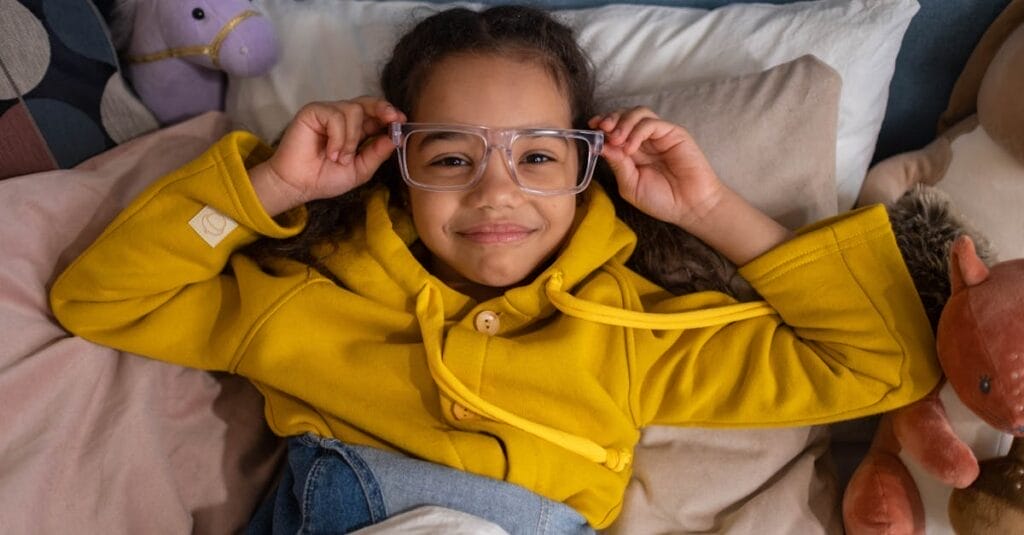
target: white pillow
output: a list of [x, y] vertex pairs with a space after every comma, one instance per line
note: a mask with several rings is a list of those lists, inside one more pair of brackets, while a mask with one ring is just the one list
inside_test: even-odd
[[[917, 0], [820, 0], [779, 5], [763, 4], [733, 4], [713, 10], [662, 6], [618, 5], [560, 11], [558, 16], [577, 31], [581, 44], [597, 65], [601, 97], [653, 93], [686, 83], [756, 72], [811, 53], [840, 72], [844, 85], [840, 102], [836, 162], [838, 208], [851, 208], [869, 165], [885, 111], [889, 87], [902, 37], [919, 6]], [[275, 23], [282, 47], [279, 63], [266, 76], [230, 80], [226, 111], [234, 120], [268, 140], [276, 137], [298, 109], [307, 101], [346, 98], [364, 94], [379, 94], [378, 74], [399, 35], [426, 15], [452, 5], [421, 2], [377, 2], [342, 0], [256, 0], [255, 4]]]

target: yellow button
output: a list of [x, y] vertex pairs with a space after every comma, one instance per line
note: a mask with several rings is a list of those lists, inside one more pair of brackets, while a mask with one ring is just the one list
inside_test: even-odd
[[479, 332], [494, 336], [499, 330], [500, 326], [500, 320], [498, 314], [492, 311], [482, 311], [476, 315], [474, 322], [475, 329]]
[[452, 414], [455, 419], [460, 421], [467, 420], [474, 420], [479, 418], [479, 415], [471, 411], [465, 407], [458, 403], [454, 403], [451, 410]]

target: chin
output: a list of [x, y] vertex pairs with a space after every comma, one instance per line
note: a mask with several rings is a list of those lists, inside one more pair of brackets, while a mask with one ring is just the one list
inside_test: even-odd
[[472, 277], [471, 280], [481, 285], [497, 288], [506, 288], [517, 285], [524, 281], [527, 275], [498, 275], [490, 274], [490, 276], [478, 277]]
[[473, 269], [466, 270], [463, 274], [466, 278], [478, 284], [499, 288], [505, 288], [523, 283], [527, 279], [535, 272], [528, 269], [509, 269], [509, 262], [500, 262], [486, 263], [479, 265], [473, 266]]

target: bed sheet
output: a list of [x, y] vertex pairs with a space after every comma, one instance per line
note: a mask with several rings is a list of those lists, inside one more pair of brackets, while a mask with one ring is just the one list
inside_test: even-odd
[[264, 425], [260, 395], [243, 379], [184, 369], [96, 345], [66, 333], [50, 315], [47, 299], [50, 280], [99, 234], [120, 208], [149, 182], [197, 155], [229, 129], [224, 115], [213, 113], [119, 146], [72, 169], [33, 174], [0, 181], [0, 239], [4, 253], [0, 259], [0, 423], [0, 531], [7, 533], [230, 533], [242, 528], [273, 477], [281, 446]]

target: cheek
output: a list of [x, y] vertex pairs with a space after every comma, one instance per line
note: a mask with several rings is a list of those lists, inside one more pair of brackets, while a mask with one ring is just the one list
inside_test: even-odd
[[541, 211], [553, 230], [556, 230], [564, 236], [572, 225], [576, 214], [576, 202], [575, 197], [552, 197], [549, 201], [540, 207]]
[[443, 236], [445, 227], [453, 214], [457, 205], [457, 200], [451, 199], [452, 195], [433, 192], [427, 192], [412, 190], [409, 194], [409, 209], [412, 215], [414, 226], [420, 238], [429, 244], [434, 242], [439, 237]]

